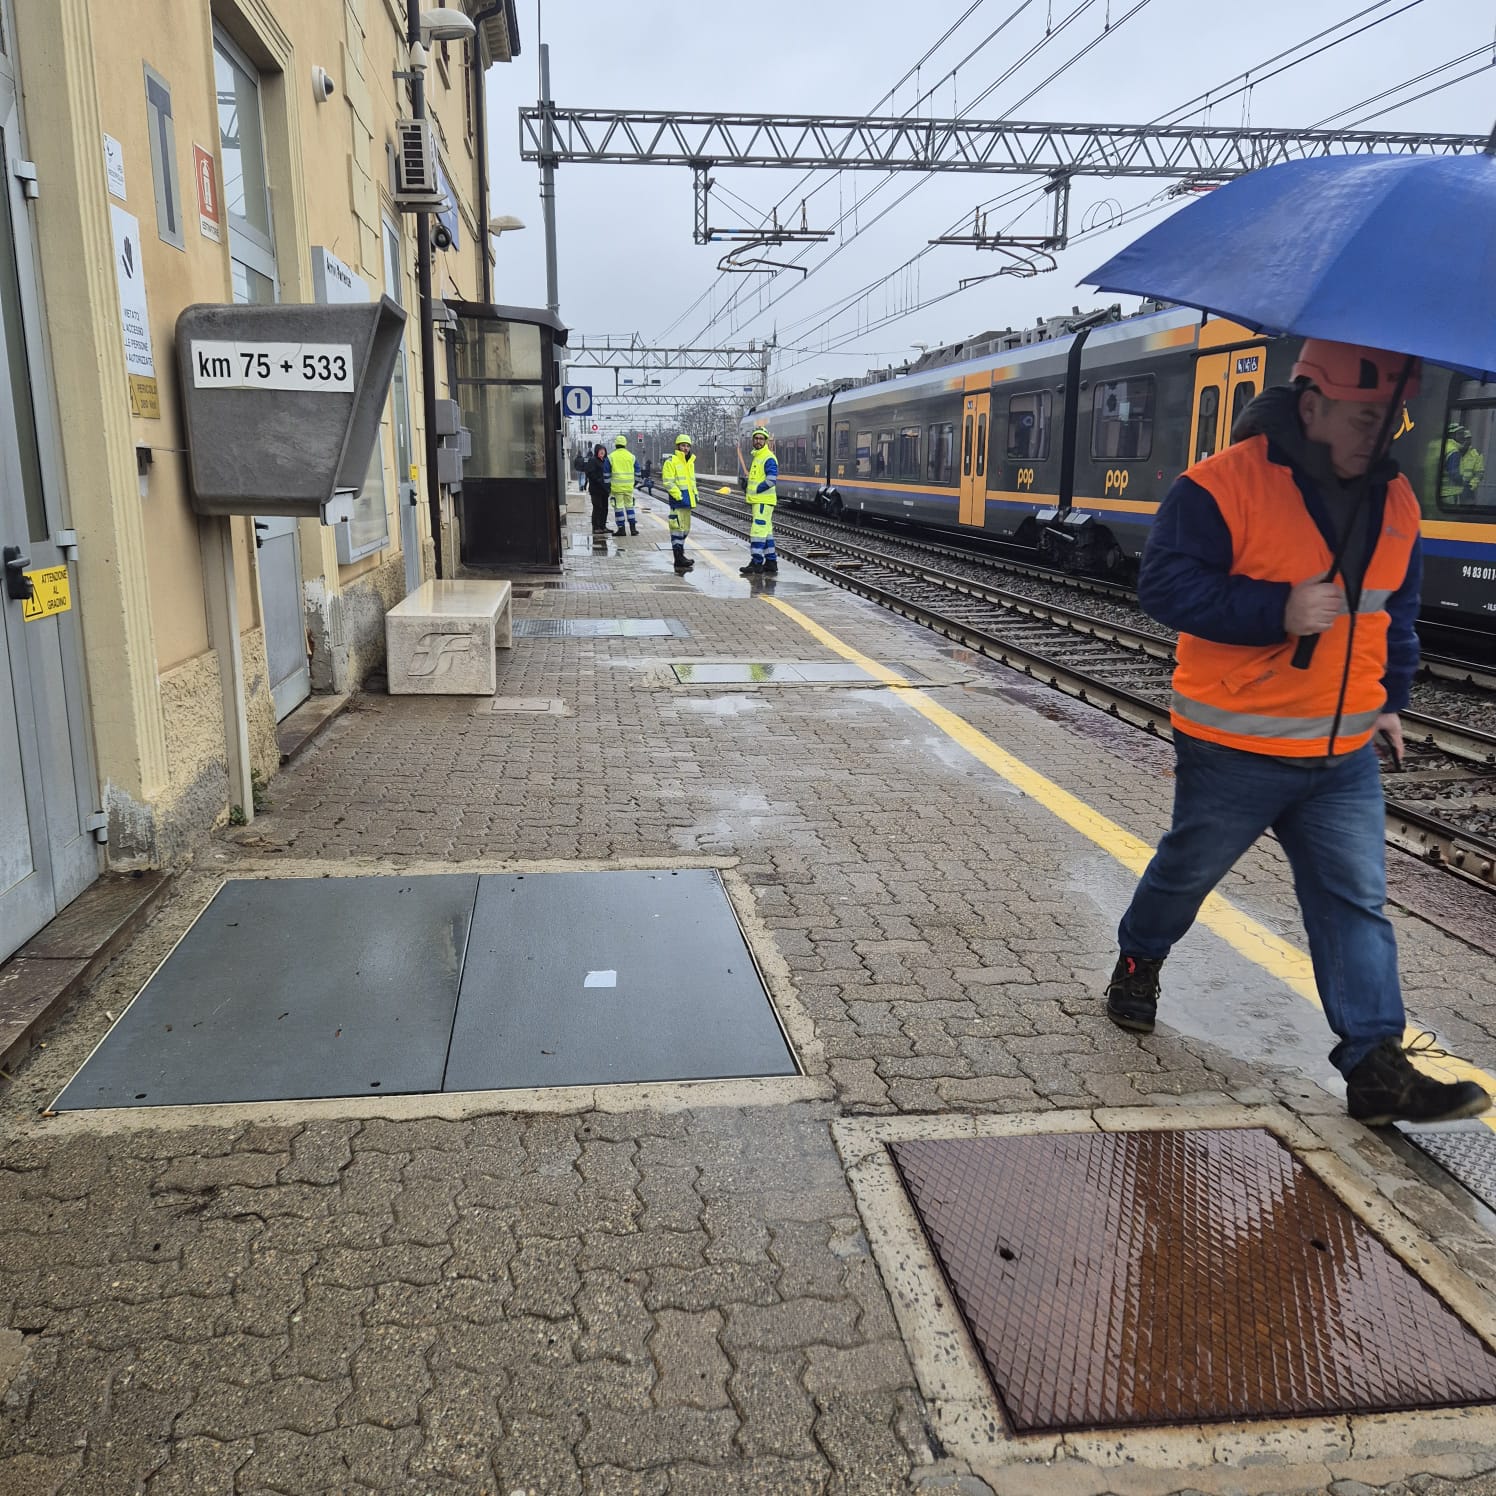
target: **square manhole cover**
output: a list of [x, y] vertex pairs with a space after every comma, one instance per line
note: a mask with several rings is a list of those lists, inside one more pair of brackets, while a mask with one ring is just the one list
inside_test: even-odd
[[558, 698], [494, 696], [487, 705], [488, 711], [495, 714], [515, 714], [546, 715], [559, 717], [572, 715], [564, 700]]
[[677, 619], [546, 619], [526, 618], [514, 621], [514, 633], [519, 637], [688, 637], [688, 629]]
[[889, 1147], [1013, 1431], [1024, 1433], [1457, 1406], [1496, 1400], [1496, 1355], [1268, 1131], [1260, 1129], [1074, 1134], [900, 1142]]

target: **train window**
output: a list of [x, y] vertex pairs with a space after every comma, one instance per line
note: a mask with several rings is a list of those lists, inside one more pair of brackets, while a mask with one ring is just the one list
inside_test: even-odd
[[870, 476], [872, 467], [872, 433], [867, 431], [857, 432], [856, 441], [856, 476]]
[[1201, 390], [1198, 405], [1193, 461], [1199, 461], [1215, 453], [1218, 437], [1218, 421], [1220, 401], [1219, 387], [1209, 383]]
[[849, 422], [841, 421], [835, 423], [834, 431], [835, 443], [835, 458], [839, 461], [845, 461], [849, 458], [850, 438], [850, 429]]
[[1151, 452], [1155, 377], [1148, 375], [1097, 384], [1093, 392], [1093, 419], [1091, 453], [1093, 458], [1107, 460], [1138, 460], [1147, 458]]
[[920, 463], [920, 444], [921, 428], [917, 426], [906, 426], [900, 430], [897, 451], [897, 473], [900, 478], [917, 481], [921, 478]]
[[826, 428], [824, 424], [817, 424], [814, 428], [814, 456], [818, 462], [824, 457]]
[[1256, 387], [1254, 382], [1250, 380], [1245, 380], [1238, 383], [1233, 389], [1231, 413], [1231, 428], [1234, 429], [1238, 419], [1254, 397], [1256, 393]]
[[978, 414], [976, 437], [975, 464], [976, 477], [984, 477], [986, 466], [987, 434], [988, 417], [987, 412], [983, 411]]
[[807, 461], [807, 439], [802, 436], [796, 439], [795, 448], [796, 471], [800, 473], [806, 473], [810, 471]]
[[1024, 461], [1044, 461], [1050, 455], [1050, 431], [1053, 401], [1050, 391], [1012, 396], [1009, 401], [1006, 446], [1006, 459]]
[[955, 472], [955, 426], [953, 422], [930, 424], [927, 433], [927, 449], [926, 468], [928, 481], [946, 486], [952, 482]]
[[1457, 404], [1451, 406], [1444, 431], [1430, 441], [1428, 451], [1429, 489], [1437, 491], [1440, 509], [1468, 512], [1475, 509], [1496, 510], [1496, 468], [1490, 465], [1491, 456], [1496, 455], [1496, 404], [1486, 403], [1481, 405]]
[[973, 423], [972, 418], [969, 414], [964, 417], [962, 444], [962, 477], [969, 476], [972, 470], [972, 449]]
[[894, 476], [893, 455], [894, 435], [892, 431], [884, 430], [878, 434], [874, 468], [875, 476], [882, 478]]

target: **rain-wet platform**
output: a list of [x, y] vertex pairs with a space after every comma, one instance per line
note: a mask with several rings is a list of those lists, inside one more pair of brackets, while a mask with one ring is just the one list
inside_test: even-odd
[[[1333, 1039], [1284, 951], [1302, 942], [1288, 869], [1270, 841], [1249, 853], [1223, 886], [1236, 924], [1200, 922], [1169, 960], [1155, 1035], [1115, 1030], [1100, 999], [1139, 852], [1169, 824], [1171, 749], [784, 563], [774, 586], [738, 576], [747, 546], [702, 523], [694, 573], [675, 576], [658, 513], [639, 536], [572, 544], [563, 577], [515, 578], [517, 638], [491, 699], [361, 696], [271, 786], [264, 816], [205, 847], [155, 925], [30, 1062], [8, 1097], [0, 1177], [48, 1238], [0, 1231], [0, 1299], [28, 1344], [68, 1347], [12, 1418], [28, 1439], [64, 1405], [124, 1490], [232, 1431], [274, 1454], [239, 1476], [245, 1486], [317, 1490], [360, 1441], [399, 1430], [398, 1467], [357, 1466], [369, 1489], [603, 1490], [987, 1490], [1005, 1496], [1302, 1490], [1496, 1470], [1496, 1248], [1488, 1213], [1400, 1139], [1350, 1122], [1327, 1054]], [[1397, 913], [1409, 1010], [1475, 1065], [1496, 1065], [1496, 959], [1451, 927]], [[922, 1195], [909, 1145], [1008, 1138], [1016, 1151]], [[986, 1364], [951, 1290], [974, 1263], [1023, 1354]], [[182, 1394], [160, 1411], [117, 1394], [115, 1343]], [[211, 1324], [218, 1367], [185, 1386], [182, 1342]], [[753, 1053], [683, 1063], [720, 1019]], [[690, 941], [693, 879], [722, 936], [703, 949]], [[928, 1203], [989, 1213], [920, 1227]], [[333, 907], [336, 883], [368, 911], [358, 920]], [[254, 1106], [159, 1103], [273, 1096]], [[145, 992], [84, 1065], [124, 1002]], [[1140, 1140], [1175, 1129], [1172, 1153]]]

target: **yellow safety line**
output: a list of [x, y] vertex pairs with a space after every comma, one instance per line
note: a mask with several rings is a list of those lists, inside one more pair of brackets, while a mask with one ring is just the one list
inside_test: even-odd
[[[897, 692], [899, 697], [985, 766], [1041, 805], [1137, 875], [1141, 875], [1153, 853], [1148, 844], [998, 746], [991, 739], [892, 670], [853, 648], [800, 611], [775, 597], [764, 595], [762, 599], [793, 620], [827, 648], [862, 668]], [[1199, 921], [1243, 956], [1317, 1007], [1321, 1007], [1309, 956], [1218, 894], [1212, 893], [1202, 906]], [[1471, 1079], [1496, 1094], [1496, 1078], [1459, 1057], [1422, 1058], [1427, 1068], [1448, 1079]], [[1488, 1115], [1481, 1119], [1496, 1132], [1496, 1116]], [[1420, 1030], [1411, 1025], [1404, 1034], [1408, 1043]], [[721, 570], [726, 570], [709, 553], [701, 552]]]

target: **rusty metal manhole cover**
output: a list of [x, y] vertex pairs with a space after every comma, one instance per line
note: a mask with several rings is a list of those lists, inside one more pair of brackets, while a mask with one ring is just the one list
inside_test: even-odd
[[899, 1142], [889, 1147], [1015, 1433], [1453, 1406], [1496, 1400], [1496, 1355], [1268, 1131], [1238, 1129], [1078, 1134]]

